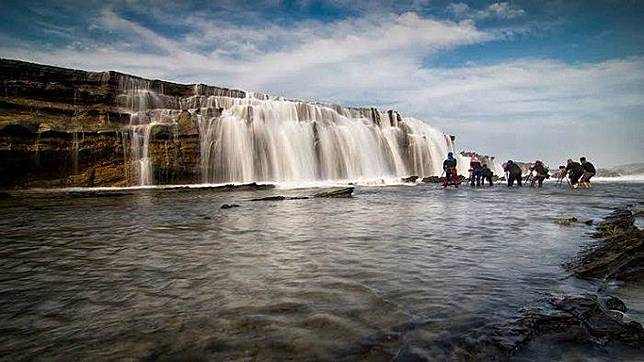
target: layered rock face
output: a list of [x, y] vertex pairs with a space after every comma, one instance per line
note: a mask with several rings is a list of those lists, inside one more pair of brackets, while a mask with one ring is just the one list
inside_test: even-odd
[[[374, 108], [356, 108], [292, 100], [203, 85], [184, 85], [156, 80], [150, 80], [115, 72], [88, 72], [0, 59], [0, 187], [81, 187], [208, 183], [294, 182], [374, 180], [381, 183], [414, 175], [419, 177], [436, 176], [442, 172], [442, 161], [449, 151], [454, 151], [453, 138], [416, 119], [403, 117], [395, 110], [381, 111]], [[467, 173], [468, 158], [456, 154], [461, 173]]]
[[[148, 80], [116, 72], [88, 72], [2, 59], [0, 65], [0, 187], [17, 187], [126, 186], [139, 184], [134, 158], [128, 157], [131, 134], [125, 129], [131, 122], [131, 115], [140, 105], [141, 97], [127, 96], [142, 89], [151, 89], [162, 95], [150, 100], [180, 110], [180, 99], [194, 95], [197, 90], [201, 94], [244, 98], [245, 92], [202, 85], [184, 85], [155, 80]], [[201, 178], [199, 133], [198, 124], [185, 112], [180, 114], [173, 131], [162, 125], [152, 127], [148, 153], [155, 184], [199, 182]]]

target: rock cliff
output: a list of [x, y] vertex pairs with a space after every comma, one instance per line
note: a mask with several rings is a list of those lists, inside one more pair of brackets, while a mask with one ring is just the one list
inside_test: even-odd
[[[8, 188], [23, 187], [120, 186], [135, 185], [132, 160], [128, 158], [126, 147], [128, 133], [122, 130], [130, 123], [131, 110], [137, 104], [127, 104], [128, 100], [123, 97], [123, 91], [129, 87], [143, 85], [161, 95], [152, 101], [175, 105], [171, 108], [180, 108], [180, 98], [195, 95], [221, 95], [240, 98], [246, 97], [243, 91], [200, 85], [186, 85], [157, 80], [149, 80], [117, 72], [89, 72], [36, 64], [13, 60], [0, 59], [0, 187]], [[199, 128], [187, 112], [179, 116], [178, 132], [171, 132], [162, 124], [151, 129], [150, 156], [156, 184], [200, 182]]]

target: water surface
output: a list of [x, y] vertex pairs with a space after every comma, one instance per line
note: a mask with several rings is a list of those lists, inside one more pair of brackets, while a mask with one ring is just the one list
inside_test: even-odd
[[[0, 351], [5, 359], [126, 359], [179, 357], [215, 360], [259, 359], [264, 360], [390, 360], [402, 349], [412, 347], [430, 358], [443, 359], [453, 355], [443, 343], [479, 326], [516, 317], [525, 306], [555, 294], [597, 292], [597, 285], [570, 277], [561, 266], [592, 240], [588, 236], [591, 226], [563, 227], [552, 222], [554, 218], [570, 216], [598, 220], [616, 207], [643, 204], [642, 183], [601, 183], [591, 190], [573, 191], [550, 184], [543, 189], [462, 188], [445, 190], [434, 185], [358, 187], [353, 199], [319, 199], [249, 202], [253, 198], [274, 194], [312, 194], [312, 189], [245, 192], [217, 192], [210, 190], [133, 190], [111, 197], [70, 197], [69, 193], [24, 192], [18, 197], [0, 201]], [[629, 316], [644, 322], [643, 289], [613, 284], [605, 291], [617, 293], [631, 309]], [[586, 358], [609, 360], [615, 356], [611, 350], [583, 349], [577, 352]], [[565, 358], [566, 348], [558, 350], [555, 343], [548, 358]], [[529, 358], [536, 348], [528, 348], [516, 358]], [[238, 203], [238, 208], [220, 210], [222, 203]]]

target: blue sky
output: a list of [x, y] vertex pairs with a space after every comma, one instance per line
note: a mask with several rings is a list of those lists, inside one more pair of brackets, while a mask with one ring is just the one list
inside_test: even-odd
[[456, 134], [459, 148], [493, 154], [502, 159], [543, 159], [552, 164], [584, 154], [601, 166], [644, 161], [644, 2], [632, 0], [562, 1], [437, 1], [429, 0], [368, 2], [339, 0], [323, 1], [202, 1], [182, 2], [133, 0], [113, 1], [2, 1], [0, 5], [0, 56], [89, 70], [115, 70], [179, 82], [197, 82], [252, 90], [286, 97], [399, 110], [404, 115], [422, 119], [448, 133]]

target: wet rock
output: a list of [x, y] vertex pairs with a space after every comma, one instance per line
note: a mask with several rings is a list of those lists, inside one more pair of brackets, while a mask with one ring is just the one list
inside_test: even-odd
[[236, 191], [250, 191], [267, 190], [274, 189], [276, 185], [268, 184], [260, 184], [253, 182], [252, 183], [242, 184], [237, 185], [231, 184], [226, 185], [222, 186], [212, 187], [221, 190]]
[[[138, 184], [133, 165], [124, 157], [124, 149], [128, 141], [126, 127], [130, 120], [129, 111], [123, 101], [122, 85], [131, 80], [137, 82], [143, 79], [116, 72], [88, 72], [4, 59], [0, 59], [0, 82], [3, 86], [0, 102], [0, 187], [40, 187], [44, 188], [84, 186], [126, 186]], [[152, 141], [149, 149], [155, 184], [187, 184], [201, 181], [200, 141], [196, 119], [187, 112], [180, 113], [175, 126], [161, 125], [151, 127]], [[194, 97], [195, 86], [149, 79], [150, 88], [161, 93], [158, 100], [166, 105], [175, 102], [178, 97]], [[205, 96], [228, 96], [238, 98], [246, 97], [243, 91], [200, 85], [199, 94]], [[90, 169], [94, 169], [95, 179], [77, 176]], [[181, 137], [173, 138], [178, 132]], [[118, 168], [118, 173], [110, 172]]]
[[152, 140], [168, 140], [172, 139], [174, 132], [174, 126], [172, 125], [160, 124], [156, 124], [151, 127], [150, 132], [150, 136]]
[[311, 196], [292, 196], [276, 195], [258, 198], [251, 199], [251, 201], [273, 201], [296, 200], [300, 200], [314, 198], [350, 198], [354, 189], [353, 187], [317, 193]]
[[318, 198], [348, 198], [352, 197], [352, 194], [354, 190], [353, 186], [348, 188], [344, 188], [342, 189], [325, 192], [317, 193], [313, 195], [313, 197]]
[[251, 201], [275, 201], [294, 200], [298, 200], [307, 199], [310, 197], [300, 196], [294, 196], [290, 197], [281, 195], [274, 195], [276, 196], [271, 196], [259, 198], [251, 199]]
[[554, 307], [571, 315], [594, 337], [598, 337], [603, 338], [606, 342], [611, 341], [617, 341], [638, 348], [644, 347], [644, 329], [641, 324], [635, 321], [626, 322], [621, 319], [616, 317], [600, 304], [598, 298], [594, 296], [576, 296], [556, 299], [552, 301]]
[[9, 137], [32, 137], [36, 131], [36, 130], [30, 128], [24, 125], [20, 124], [8, 124], [0, 128], [0, 136]]
[[236, 204], [224, 204], [219, 208], [222, 209], [228, 209], [240, 207], [240, 205]]
[[567, 218], [562, 218], [556, 219], [555, 218], [554, 223], [565, 226], [570, 226], [575, 224], [578, 220], [577, 218], [573, 217], [569, 217]]
[[593, 225], [593, 220], [591, 219], [592, 220], [587, 220], [583, 222], [584, 224], [589, 226]]
[[612, 296], [609, 296], [605, 301], [606, 308], [610, 310], [616, 310], [622, 312], [626, 312], [627, 310], [625, 303], [616, 297]]
[[624, 209], [618, 209], [609, 214], [598, 226], [595, 236], [600, 238], [611, 237], [634, 230], [635, 226], [634, 225], [635, 218], [631, 211]]
[[398, 362], [419, 362], [430, 361], [431, 359], [418, 349], [410, 346], [405, 346], [397, 353], [393, 359], [393, 361]]
[[176, 120], [177, 126], [178, 124], [179, 135], [199, 135], [199, 129], [196, 121], [192, 119], [191, 114], [187, 110], [183, 110]]
[[422, 180], [423, 183], [442, 183], [443, 181], [441, 177], [437, 176], [430, 176], [428, 177], [424, 177]]
[[270, 196], [266, 197], [258, 198], [251, 199], [251, 201], [280, 201], [287, 200], [287, 197], [282, 195], [278, 195], [274, 196]]
[[402, 182], [409, 183], [415, 183], [419, 177], [420, 176], [412, 176], [401, 178]]
[[602, 346], [608, 343], [613, 343], [635, 349], [641, 349], [644, 344], [644, 330], [641, 324], [633, 321], [625, 321], [601, 305], [599, 299], [591, 294], [582, 296], [564, 296], [550, 299], [544, 306], [526, 308], [520, 316], [508, 321], [467, 328], [467, 332], [438, 342], [447, 359], [466, 360], [504, 360], [513, 356], [531, 341], [541, 337], [565, 338], [566, 343], [574, 343], [582, 345], [594, 344]]
[[576, 276], [585, 279], [602, 279], [607, 280], [611, 279], [626, 280], [640, 279], [644, 274], [644, 231], [634, 227], [634, 219], [631, 212], [627, 210], [616, 210], [607, 217], [597, 228], [596, 237], [604, 237], [600, 242], [582, 253], [574, 260], [568, 264], [567, 268], [573, 272]]

